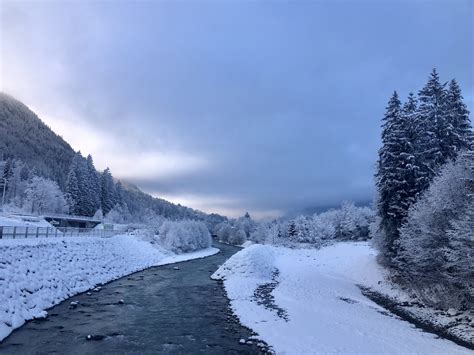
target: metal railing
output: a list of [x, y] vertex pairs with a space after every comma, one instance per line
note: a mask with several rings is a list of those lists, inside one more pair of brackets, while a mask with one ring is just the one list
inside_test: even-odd
[[54, 228], [54, 227], [16, 226], [0, 226], [0, 239], [32, 238], [46, 238], [69, 237], [110, 237], [120, 233], [120, 231], [103, 229], [82, 228], [66, 227], [60, 227]]

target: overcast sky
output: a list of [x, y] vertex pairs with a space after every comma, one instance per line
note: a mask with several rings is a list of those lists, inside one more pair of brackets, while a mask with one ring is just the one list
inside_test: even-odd
[[135, 183], [146, 192], [204, 210], [235, 216], [247, 211], [258, 217], [278, 215], [295, 209], [336, 204], [345, 199], [370, 200], [373, 194], [373, 173], [379, 145], [380, 123], [389, 96], [396, 88], [402, 97], [421, 88], [433, 67], [437, 67], [443, 81], [455, 77], [460, 83], [469, 108], [474, 111], [473, 64], [474, 1], [229, 1], [152, 1], [104, 2], [93, 1], [15, 2], [0, 0], [1, 89], [24, 102], [77, 150], [93, 156], [99, 170], [109, 166], [115, 176]]

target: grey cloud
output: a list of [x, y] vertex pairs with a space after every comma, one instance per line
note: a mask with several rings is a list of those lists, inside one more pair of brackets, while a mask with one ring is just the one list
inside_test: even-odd
[[240, 209], [281, 210], [338, 203], [345, 198], [370, 199], [373, 193], [372, 178], [379, 140], [380, 121], [389, 95], [396, 88], [403, 96], [422, 86], [431, 68], [436, 66], [445, 80], [456, 77], [466, 93], [473, 93], [473, 57], [472, 4], [468, 1], [410, 2], [406, 1], [320, 2], [179, 2], [75, 3], [3, 3], [2, 32], [2, 73], [6, 74], [15, 60], [18, 77], [7, 75], [2, 87], [49, 114], [62, 116], [65, 106], [79, 118], [133, 151], [177, 151], [205, 158], [210, 164], [206, 168], [171, 177], [135, 178], [134, 182], [147, 191], [177, 196], [182, 195], [208, 196], [238, 203]]

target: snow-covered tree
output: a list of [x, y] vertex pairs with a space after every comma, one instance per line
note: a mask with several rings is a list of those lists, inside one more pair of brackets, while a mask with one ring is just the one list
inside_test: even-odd
[[23, 207], [26, 212], [37, 214], [48, 213], [46, 212], [55, 213], [64, 213], [68, 211], [68, 207], [66, 199], [56, 182], [42, 177], [34, 176], [29, 182], [26, 191], [26, 196]]
[[[5, 203], [10, 203], [19, 207], [24, 199], [27, 182], [29, 178], [29, 174], [25, 175], [25, 169], [27, 169], [24, 163], [18, 160], [12, 160], [9, 168], [10, 172], [5, 174], [8, 178], [7, 183], [7, 187], [5, 197]], [[0, 194], [4, 193], [3, 192], [1, 182], [0, 180]]]
[[[449, 139], [448, 144], [449, 146], [453, 147], [452, 152], [453, 154], [463, 149], [474, 149], [473, 144], [474, 144], [473, 139], [474, 139], [469, 117], [469, 112], [465, 103], [464, 103], [460, 87], [454, 78], [449, 84], [449, 87], [447, 93], [447, 113], [449, 124], [453, 129], [447, 138]], [[451, 153], [450, 159], [454, 159], [456, 156]]]
[[115, 203], [115, 187], [112, 175], [109, 168], [106, 168], [101, 175], [101, 207], [105, 215], [114, 207]]
[[288, 226], [286, 234], [289, 238], [293, 238], [297, 235], [297, 231], [296, 224], [294, 220], [291, 220], [288, 224]]
[[470, 283], [462, 285], [462, 281], [472, 275], [473, 256], [472, 249], [473, 238], [472, 201], [474, 194], [474, 154], [470, 151], [459, 155], [456, 161], [449, 161], [435, 178], [429, 188], [417, 202], [411, 208], [406, 222], [401, 229], [400, 238], [397, 242], [398, 254], [396, 261], [398, 270], [409, 284], [417, 287], [423, 297], [430, 301], [439, 305], [446, 305], [453, 301], [452, 295], [465, 300], [466, 290], [474, 279], [470, 277]]
[[244, 230], [247, 240], [250, 236], [251, 232], [253, 232], [256, 227], [255, 223], [250, 216], [250, 215], [247, 211], [246, 214], [238, 219], [236, 220], [234, 224], [236, 228]]
[[81, 211], [81, 192], [79, 188], [79, 183], [77, 175], [77, 159], [73, 159], [71, 163], [68, 175], [66, 182], [66, 194], [68, 203], [70, 207], [70, 213], [77, 215], [79, 215]]
[[115, 203], [119, 205], [120, 205], [124, 203], [124, 197], [123, 186], [121, 182], [119, 180], [115, 185]]
[[400, 159], [410, 154], [404, 150], [406, 146], [405, 118], [403, 114], [397, 92], [394, 92], [388, 103], [385, 115], [383, 119], [382, 142], [382, 146], [379, 151], [379, 156], [376, 175], [376, 183], [378, 194], [377, 208], [381, 223], [380, 230], [383, 234], [383, 241], [380, 243], [382, 254], [388, 256], [389, 258], [395, 254], [395, 250], [393, 246], [394, 241], [398, 238], [398, 230], [406, 214], [404, 203], [402, 198], [407, 187], [402, 175], [405, 169], [407, 168], [405, 159]]
[[94, 165], [92, 156], [88, 155], [86, 159], [86, 163], [85, 186], [84, 190], [86, 191], [85, 201], [86, 207], [86, 216], [92, 216], [97, 210], [101, 208], [101, 202], [100, 198], [101, 194], [101, 188], [100, 179]]
[[[122, 224], [131, 223], [132, 221], [136, 222], [136, 219], [133, 218], [129, 210], [128, 206], [124, 203], [122, 204], [118, 204], [113, 207], [107, 214], [104, 219], [106, 222], [113, 223]], [[149, 219], [145, 222], [149, 223]], [[143, 221], [138, 221], [141, 222]]]
[[231, 229], [231, 233], [229, 235], [229, 241], [228, 239], [229, 244], [236, 245], [240, 245], [244, 243], [247, 239], [247, 235], [244, 229], [234, 227], [234, 228]]
[[93, 218], [96, 220], [102, 221], [104, 218], [103, 213], [101, 209], [99, 209], [94, 213]]
[[265, 244], [269, 236], [270, 228], [267, 223], [259, 223], [255, 229], [251, 232], [249, 239], [253, 242], [261, 244]]
[[452, 143], [455, 133], [454, 128], [448, 117], [448, 111], [446, 85], [445, 83], [441, 83], [436, 69], [433, 69], [425, 86], [419, 91], [418, 96], [419, 104], [417, 114], [417, 127], [418, 133], [417, 148], [420, 153], [422, 163], [420, 171], [420, 182], [423, 186], [422, 191], [426, 190], [429, 184], [440, 168], [446, 161], [456, 156], [456, 148]]
[[11, 158], [10, 158], [6, 160], [7, 161], [3, 164], [3, 168], [0, 175], [0, 199], [2, 196], [4, 190], [6, 194], [10, 188], [10, 184], [9, 183], [13, 175], [13, 162]]
[[212, 238], [206, 226], [203, 222], [189, 221], [183, 221], [175, 222], [167, 221], [162, 224], [159, 231], [160, 240], [163, 245], [174, 252], [188, 252], [210, 247], [212, 244]]
[[228, 243], [229, 239], [230, 232], [232, 227], [230, 225], [227, 221], [225, 221], [218, 224], [215, 229], [216, 230], [216, 234], [220, 242]]

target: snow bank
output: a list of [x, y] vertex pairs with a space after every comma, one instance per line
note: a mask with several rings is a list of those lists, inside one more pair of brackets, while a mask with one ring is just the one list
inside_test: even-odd
[[208, 256], [216, 253], [219, 249], [209, 248], [193, 253], [178, 255], [149, 243], [127, 235], [122, 235], [109, 238], [74, 238], [1, 240], [0, 249], [0, 341], [27, 320], [47, 316], [45, 310], [75, 294], [91, 289], [95, 286], [149, 267]]
[[222, 279], [233, 310], [244, 325], [252, 329], [278, 353], [292, 354], [313, 353], [371, 353], [411, 354], [418, 353], [469, 354], [468, 350], [453, 343], [417, 329], [410, 324], [395, 317], [362, 295], [358, 285], [383, 288], [388, 292], [395, 293], [385, 281], [384, 271], [375, 261], [376, 252], [365, 242], [336, 244], [319, 250], [307, 249], [291, 249], [257, 245], [251, 246], [234, 255], [214, 274], [213, 278]]
[[210, 277], [214, 279], [225, 279], [230, 276], [247, 278], [250, 277], [258, 279], [261, 281], [270, 281], [276, 270], [275, 263], [275, 247], [254, 244], [235, 254]]

